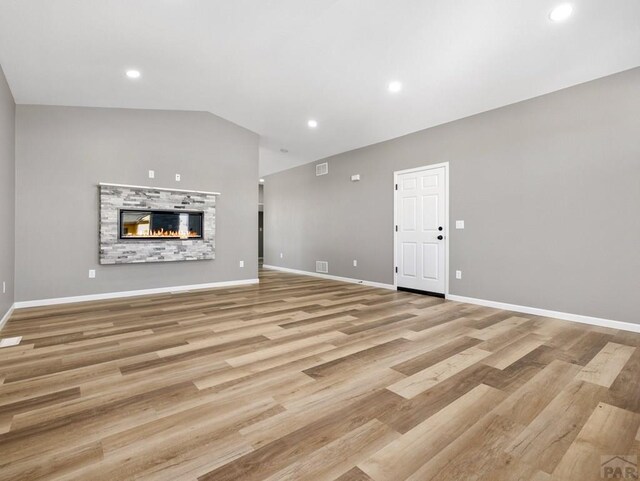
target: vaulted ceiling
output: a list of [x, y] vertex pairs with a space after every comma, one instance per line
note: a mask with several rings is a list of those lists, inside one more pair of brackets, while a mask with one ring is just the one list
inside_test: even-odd
[[[551, 22], [549, 13], [561, 0], [0, 0], [0, 59], [17, 103], [210, 111], [261, 135], [260, 164], [263, 175], [560, 89], [640, 65], [640, 0], [573, 0], [573, 14], [564, 22]], [[392, 80], [402, 82], [402, 90], [393, 94], [387, 87]], [[139, 69], [141, 77], [134, 80], [125, 77], [126, 69]], [[317, 128], [308, 128], [310, 118], [319, 122]]]

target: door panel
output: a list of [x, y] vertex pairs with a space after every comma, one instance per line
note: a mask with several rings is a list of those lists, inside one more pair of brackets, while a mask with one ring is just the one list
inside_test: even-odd
[[422, 273], [424, 279], [434, 280], [438, 280], [439, 260], [439, 246], [435, 243], [422, 243]]
[[398, 268], [396, 276], [397, 286], [437, 293], [444, 293], [446, 278], [445, 266], [446, 262], [446, 243], [445, 239], [446, 217], [446, 173], [445, 166], [400, 174], [397, 178], [396, 205], [396, 220], [398, 224], [396, 232], [396, 260]]
[[439, 224], [441, 226], [438, 209], [438, 202], [439, 200], [437, 195], [422, 196], [422, 231], [437, 231]]
[[403, 276], [415, 278], [417, 275], [417, 247], [416, 243], [408, 242], [402, 244], [402, 267], [401, 271]]
[[417, 179], [415, 178], [407, 178], [403, 180], [402, 187], [405, 190], [411, 190], [416, 189], [417, 183]]
[[438, 175], [436, 174], [428, 174], [422, 176], [422, 187], [426, 189], [427, 188], [434, 188], [438, 187]]
[[406, 197], [402, 199], [402, 223], [401, 223], [403, 231], [415, 231], [417, 222], [416, 216], [417, 212], [417, 206], [416, 197]]

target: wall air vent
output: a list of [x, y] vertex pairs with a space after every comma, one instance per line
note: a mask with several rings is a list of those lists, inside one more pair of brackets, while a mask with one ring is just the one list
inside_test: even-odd
[[326, 163], [317, 164], [316, 167], [316, 176], [319, 176], [328, 174], [328, 163], [324, 162]]
[[316, 261], [316, 272], [321, 273], [328, 273], [328, 262], [326, 261]]

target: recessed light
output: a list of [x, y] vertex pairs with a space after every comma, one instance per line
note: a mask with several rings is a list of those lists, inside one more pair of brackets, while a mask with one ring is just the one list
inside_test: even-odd
[[389, 83], [388, 88], [390, 92], [395, 93], [400, 92], [402, 89], [402, 83], [398, 81], [393, 81]]
[[565, 3], [566, 4], [561, 4], [557, 6], [550, 12], [549, 16], [550, 20], [556, 22], [560, 22], [565, 20], [569, 18], [572, 14], [573, 8], [571, 4]]
[[316, 128], [318, 126], [318, 122], [316, 120], [310, 119], [312, 120], [308, 120], [307, 124], [309, 128]]
[[260, 179], [259, 180], [260, 183], [264, 183], [265, 181], [266, 180], [262, 178]]
[[128, 70], [127, 72], [126, 70], [126, 75], [128, 78], [135, 79], [139, 78], [141, 75], [140, 71], [136, 70]]

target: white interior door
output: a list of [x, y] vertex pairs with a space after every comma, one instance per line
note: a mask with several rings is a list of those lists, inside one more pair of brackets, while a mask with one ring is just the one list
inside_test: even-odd
[[396, 200], [395, 204], [396, 212], [396, 286], [440, 294], [445, 294], [446, 244], [446, 174], [445, 166], [397, 174]]

